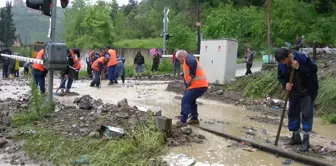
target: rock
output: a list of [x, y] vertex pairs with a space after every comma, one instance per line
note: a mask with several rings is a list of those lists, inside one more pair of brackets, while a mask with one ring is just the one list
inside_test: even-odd
[[125, 98], [123, 99], [117, 103], [118, 108], [119, 107], [128, 106], [127, 98], [126, 100]]
[[332, 141], [329, 143], [333, 146], [336, 146], [336, 143]]
[[260, 132], [261, 134], [265, 134], [266, 136], [267, 132], [265, 129], [264, 130], [263, 128]]
[[0, 148], [4, 147], [8, 142], [5, 140], [0, 138]]
[[192, 133], [192, 129], [188, 127], [182, 127], [181, 130], [182, 133], [188, 135], [190, 135]]
[[75, 98], [73, 103], [79, 103], [80, 102], [80, 98], [77, 97]]
[[129, 114], [126, 112], [119, 112], [115, 114], [117, 117], [122, 118], [128, 119], [129, 118]]
[[224, 93], [224, 91], [223, 90], [219, 90], [214, 93], [217, 95], [223, 95]]
[[198, 135], [198, 137], [197, 135], [198, 139], [206, 139], [206, 137], [202, 135]]
[[90, 132], [89, 135], [90, 138], [100, 138], [100, 133], [98, 132]]

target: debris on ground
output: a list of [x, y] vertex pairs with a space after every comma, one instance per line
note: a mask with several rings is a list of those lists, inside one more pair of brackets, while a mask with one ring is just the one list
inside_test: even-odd
[[291, 163], [291, 161], [292, 160], [288, 159], [286, 160], [281, 164], [286, 165], [290, 165]]
[[191, 143], [202, 143], [204, 142], [206, 138], [202, 135], [197, 134], [193, 133], [192, 129], [188, 127], [176, 128], [178, 127], [174, 126], [172, 128], [172, 132], [167, 136], [166, 140], [169, 147], [173, 147], [187, 145], [191, 145]]

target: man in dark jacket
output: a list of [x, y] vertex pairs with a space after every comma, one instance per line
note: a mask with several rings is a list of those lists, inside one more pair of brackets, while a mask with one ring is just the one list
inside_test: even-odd
[[[77, 72], [75, 76], [75, 72], [74, 70], [75, 68], [78, 72], [80, 68], [80, 63], [77, 69], [77, 67], [75, 63], [77, 63], [77, 62], [80, 57], [80, 50], [76, 48], [72, 48], [74, 49], [68, 49], [67, 53], [68, 65], [66, 69], [66, 70], [61, 72], [61, 81], [62, 79], [60, 86], [61, 90], [61, 94], [68, 93], [70, 93], [70, 89], [72, 86], [73, 81], [77, 74], [78, 74]], [[66, 86], [64, 85], [67, 84]], [[65, 88], [65, 92], [64, 90]]]
[[246, 63], [246, 70], [247, 68], [245, 75], [252, 74], [251, 68], [252, 68], [253, 63], [254, 55], [251, 49], [249, 47], [247, 50], [247, 53], [245, 57]]
[[[10, 59], [6, 57], [3, 57], [3, 78], [8, 78], [9, 74], [9, 71]], [[5, 49], [0, 52], [1, 53], [10, 55], [12, 54], [11, 50], [7, 49]]]
[[143, 67], [145, 63], [144, 55], [143, 57], [140, 52], [138, 52], [134, 59], [134, 65], [136, 74], [136, 78], [137, 76], [140, 80], [141, 76], [141, 74], [143, 71]]
[[[283, 86], [286, 90], [290, 91], [289, 101], [288, 120], [288, 126], [289, 130], [293, 132], [290, 142], [287, 144], [291, 145], [302, 144], [301, 151], [308, 151], [310, 146], [309, 141], [309, 134], [312, 130], [313, 118], [314, 106], [314, 102], [317, 96], [318, 91], [317, 67], [309, 57], [302, 53], [298, 52], [291, 52], [285, 48], [279, 48], [275, 53], [275, 57], [278, 63], [278, 79]], [[292, 84], [289, 83], [292, 68], [294, 68], [294, 76]], [[300, 128], [300, 122], [302, 122], [303, 140], [302, 140], [299, 132]]]

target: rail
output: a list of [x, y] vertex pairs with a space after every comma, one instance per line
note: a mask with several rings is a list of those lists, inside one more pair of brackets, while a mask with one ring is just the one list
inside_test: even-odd
[[326, 166], [334, 166], [331, 164], [329, 164], [312, 157], [308, 157], [294, 153], [285, 151], [277, 148], [277, 147], [264, 144], [258, 143], [254, 141], [234, 136], [221, 132], [216, 131], [211, 129], [199, 126], [194, 126], [200, 129], [211, 133], [228, 139], [240, 142], [246, 142], [251, 144], [252, 146], [257, 148], [266, 152], [272, 153], [283, 157], [290, 158], [299, 162], [300, 162], [311, 165]]

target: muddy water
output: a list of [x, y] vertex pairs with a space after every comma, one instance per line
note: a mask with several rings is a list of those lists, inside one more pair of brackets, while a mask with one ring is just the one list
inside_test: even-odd
[[[173, 165], [187, 165], [197, 160], [197, 165], [216, 164], [227, 164], [232, 165], [236, 164], [249, 165], [280, 165], [286, 158], [278, 158], [262, 151], [250, 152], [238, 148], [228, 147], [232, 142], [228, 140], [200, 130], [193, 128], [194, 131], [204, 135], [209, 140], [202, 144], [196, 144], [190, 147], [185, 147], [171, 148], [169, 155], [164, 159]], [[88, 87], [88, 82], [81, 81], [74, 84], [74, 90], [82, 95], [89, 94], [93, 97], [102, 99], [107, 102], [115, 103], [123, 98], [127, 98], [130, 105], [135, 105], [148, 108], [155, 111], [162, 110], [164, 115], [169, 117], [173, 117], [179, 114], [180, 108], [180, 100], [175, 99], [176, 94], [164, 91], [167, 85], [163, 82], [147, 83], [129, 81], [124, 85], [106, 86], [107, 82], [103, 82], [100, 89]], [[246, 111], [245, 109], [212, 101], [204, 100], [200, 100], [201, 104], [198, 106], [200, 117], [203, 120], [201, 125], [206, 125], [217, 130], [237, 136], [246, 137], [244, 126], [248, 127], [252, 127], [258, 131], [266, 129], [268, 134], [259, 138], [259, 142], [263, 142], [266, 138], [273, 142], [277, 126], [268, 124], [261, 123], [249, 120], [246, 116], [262, 116], [262, 113]], [[331, 140], [336, 139], [336, 133], [330, 132], [336, 125], [323, 125], [319, 119], [315, 119], [314, 128], [321, 135], [325, 136]], [[59, 97], [64, 102], [71, 103], [73, 97]], [[217, 123], [210, 125], [206, 121], [220, 121], [221, 123]], [[314, 139], [321, 143], [328, 144], [324, 139]], [[283, 127], [282, 135], [289, 135], [287, 130]], [[302, 165], [293, 161], [291, 165]]]
[[[193, 127], [194, 132], [204, 135], [209, 140], [201, 144], [194, 144], [189, 147], [170, 148], [170, 154], [163, 158], [172, 165], [187, 165], [197, 161], [197, 165], [252, 165], [280, 165], [286, 158], [278, 158], [273, 155], [261, 151], [249, 152], [240, 148], [230, 147], [226, 147], [233, 143], [232, 141], [222, 138]], [[100, 98], [107, 102], [116, 104], [120, 99], [127, 98], [130, 105], [135, 105], [156, 111], [161, 109], [164, 115], [172, 118], [180, 113], [180, 100], [175, 98], [177, 94], [165, 91], [167, 84], [164, 82], [127, 81], [125, 85], [120, 84], [112, 86], [108, 86], [106, 81], [103, 81], [101, 89], [95, 88], [91, 88], [88, 81], [76, 81], [73, 86], [72, 91], [76, 92], [82, 95], [88, 94], [95, 98]], [[201, 102], [198, 107], [200, 116], [202, 120], [202, 125], [207, 125], [214, 129], [237, 136], [246, 137], [245, 130], [243, 127], [252, 127], [257, 130], [256, 133], [263, 129], [267, 130], [267, 135], [259, 135], [258, 141], [263, 142], [266, 137], [273, 143], [277, 126], [249, 120], [248, 116], [262, 116], [262, 112], [253, 112], [247, 111], [243, 108], [206, 100], [198, 100]], [[336, 133], [332, 132], [336, 125], [323, 125], [319, 119], [314, 119], [314, 128], [320, 136], [321, 134], [326, 138], [316, 138], [317, 136], [312, 140], [313, 144], [317, 142], [323, 145], [328, 143], [325, 139], [332, 140], [336, 140]], [[0, 88], [5, 89], [9, 89], [6, 95], [0, 95], [0, 99], [9, 96], [13, 96], [13, 91], [21, 93], [29, 89], [27, 86], [20, 86], [18, 90], [10, 85], [2, 85]], [[69, 96], [61, 97], [55, 96], [63, 103], [71, 105], [75, 96]], [[287, 128], [282, 128], [282, 135], [289, 135]], [[56, 79], [54, 87], [58, 86], [60, 80]], [[220, 123], [209, 124], [208, 121], [219, 121]], [[291, 165], [303, 165], [292, 161]]]

